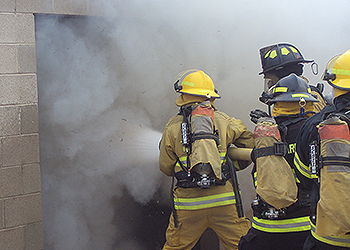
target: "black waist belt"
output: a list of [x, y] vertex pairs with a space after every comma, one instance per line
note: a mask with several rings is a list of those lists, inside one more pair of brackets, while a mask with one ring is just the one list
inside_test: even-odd
[[[182, 170], [180, 171], [175, 173], [174, 175], [177, 180], [176, 186], [184, 188], [192, 188], [199, 187], [198, 182], [200, 182], [201, 178], [199, 174], [193, 171], [190, 172], [190, 176], [188, 176], [188, 172]], [[214, 177], [209, 177], [212, 184], [215, 185], [225, 185], [227, 180], [231, 178], [230, 177], [229, 167], [225, 164], [226, 165], [222, 165], [222, 180], [217, 179]]]

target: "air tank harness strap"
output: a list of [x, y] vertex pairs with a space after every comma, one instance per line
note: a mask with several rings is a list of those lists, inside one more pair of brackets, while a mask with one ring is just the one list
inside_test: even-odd
[[[174, 221], [174, 225], [176, 229], [178, 226], [177, 215], [175, 207], [174, 198], [174, 185], [175, 169], [175, 164], [176, 164], [175, 162], [172, 172], [172, 180], [170, 194], [170, 199], [172, 211]], [[178, 160], [179, 162], [179, 159]]]
[[274, 145], [269, 147], [259, 148], [260, 149], [255, 148], [253, 149], [251, 154], [251, 158], [254, 163], [256, 163], [256, 159], [260, 157], [273, 155], [284, 156], [286, 155], [287, 151], [286, 145], [282, 142], [276, 142], [278, 143], [274, 143]]
[[350, 158], [346, 157], [338, 156], [328, 156], [326, 157], [321, 157], [320, 168], [325, 165], [334, 165], [350, 167]]
[[201, 133], [197, 133], [191, 137], [193, 141], [201, 139], [212, 139], [217, 143], [215, 144], [219, 145], [219, 137], [217, 129], [215, 132], [216, 132], [215, 134]]

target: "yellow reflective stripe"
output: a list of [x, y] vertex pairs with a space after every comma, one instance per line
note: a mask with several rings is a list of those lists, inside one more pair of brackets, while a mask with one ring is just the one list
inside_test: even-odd
[[334, 69], [333, 67], [332, 72], [333, 73], [335, 74], [338, 75], [336, 74], [341, 75], [350, 75], [350, 70], [340, 69]]
[[253, 217], [252, 227], [261, 231], [268, 232], [276, 233], [287, 232], [293, 232], [306, 231], [310, 230], [309, 216], [304, 216], [306, 217], [301, 217], [297, 218], [280, 220], [276, 220], [258, 219], [257, 217]]
[[273, 93], [280, 92], [287, 92], [288, 90], [288, 88], [286, 87], [276, 87], [273, 89]]
[[350, 247], [350, 235], [336, 236], [325, 236], [327, 237], [320, 236], [315, 233], [316, 229], [315, 225], [311, 222], [310, 221], [311, 227], [311, 233], [314, 238], [324, 243], [329, 244], [334, 246], [345, 247]]
[[297, 93], [295, 94], [291, 94], [292, 97], [302, 97], [309, 98], [309, 95], [305, 94]]
[[310, 179], [317, 178], [317, 175], [311, 173], [311, 167], [304, 164], [303, 163], [300, 159], [296, 151], [294, 158], [294, 164], [300, 173], [306, 177]]
[[220, 156], [221, 157], [225, 157], [226, 156], [226, 152], [219, 152]]
[[257, 171], [255, 171], [253, 175], [254, 177], [254, 186], [257, 187]]
[[223, 164], [226, 158], [226, 152], [219, 152], [220, 156], [220, 160], [221, 164]]
[[281, 49], [281, 54], [284, 55], [288, 55], [290, 53], [288, 49], [284, 47]]
[[195, 86], [195, 84], [191, 82], [187, 81], [183, 81], [181, 85], [185, 85], [193, 87]]
[[294, 167], [292, 170], [292, 171], [295, 178], [296, 183], [300, 183], [300, 180], [297, 178]]
[[182, 162], [187, 160], [187, 156], [183, 156], [185, 157], [179, 157], [179, 160]]
[[291, 52], [298, 53], [298, 51], [293, 47], [289, 46], [289, 48], [293, 51]]
[[181, 161], [182, 165], [186, 167], [187, 167], [187, 158], [185, 155], [184, 157], [180, 157], [179, 159], [180, 160], [176, 162], [176, 166], [179, 167], [181, 167], [180, 163], [178, 162]]
[[179, 210], [183, 209], [184, 210], [194, 210], [208, 208], [226, 205], [233, 204], [235, 204], [235, 196], [233, 192], [230, 192], [226, 193], [214, 195], [202, 197], [192, 198], [174, 198], [174, 201], [175, 209]]
[[273, 59], [274, 58], [278, 55], [277, 54], [276, 50], [272, 50], [274, 51], [271, 51], [269, 57]]

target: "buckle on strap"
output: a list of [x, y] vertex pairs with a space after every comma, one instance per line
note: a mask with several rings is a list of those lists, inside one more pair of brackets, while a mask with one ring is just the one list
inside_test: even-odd
[[286, 145], [282, 142], [276, 142], [278, 143], [274, 143], [274, 155], [283, 156], [285, 156], [287, 154], [287, 150]]

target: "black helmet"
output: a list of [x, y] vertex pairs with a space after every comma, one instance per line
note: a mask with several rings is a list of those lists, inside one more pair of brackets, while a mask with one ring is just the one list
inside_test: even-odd
[[262, 74], [275, 69], [282, 67], [288, 64], [309, 63], [314, 61], [312, 60], [305, 60], [300, 51], [293, 45], [285, 43], [281, 43], [279, 44], [271, 45], [260, 49], [260, 55], [263, 71], [258, 74]]
[[299, 77], [293, 73], [288, 76], [283, 78], [278, 81], [271, 91], [269, 100], [267, 104], [272, 104], [278, 102], [298, 102], [303, 99], [307, 102], [319, 102], [311, 93], [311, 88], [303, 78]]

